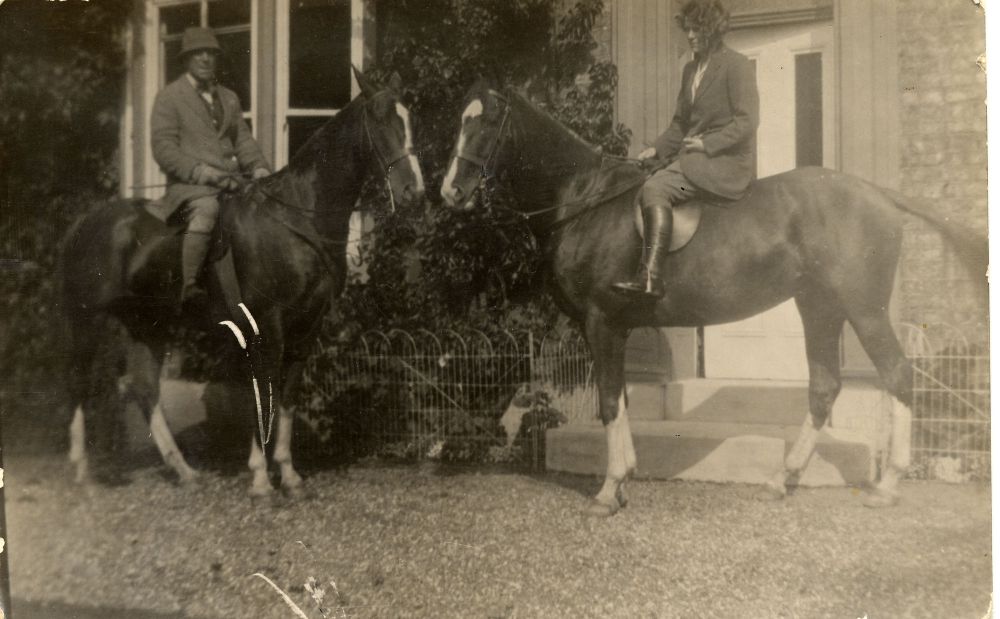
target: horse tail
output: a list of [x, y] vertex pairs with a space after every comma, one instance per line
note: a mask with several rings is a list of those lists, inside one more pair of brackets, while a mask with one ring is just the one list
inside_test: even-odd
[[952, 246], [959, 258], [972, 275], [975, 283], [984, 287], [987, 281], [986, 276], [989, 263], [989, 248], [987, 235], [976, 230], [969, 226], [952, 221], [948, 216], [938, 213], [929, 202], [909, 197], [895, 191], [882, 188], [883, 193], [900, 209], [925, 221], [937, 230]]

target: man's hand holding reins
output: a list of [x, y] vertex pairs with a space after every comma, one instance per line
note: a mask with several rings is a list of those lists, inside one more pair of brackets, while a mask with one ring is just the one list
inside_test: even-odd
[[201, 164], [195, 169], [194, 179], [197, 184], [208, 185], [216, 187], [225, 190], [229, 190], [233, 191], [239, 189], [239, 181], [230, 173], [206, 164]]
[[684, 138], [683, 143], [683, 148], [689, 152], [706, 152], [705, 146], [701, 136], [699, 134], [694, 136], [689, 136]]

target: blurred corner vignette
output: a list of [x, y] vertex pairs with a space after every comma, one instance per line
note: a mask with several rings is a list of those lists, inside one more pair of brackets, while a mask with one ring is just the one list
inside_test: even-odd
[[987, 221], [987, 6], [974, 0], [0, 0], [0, 618], [149, 619], [443, 617], [992, 617], [991, 405]]

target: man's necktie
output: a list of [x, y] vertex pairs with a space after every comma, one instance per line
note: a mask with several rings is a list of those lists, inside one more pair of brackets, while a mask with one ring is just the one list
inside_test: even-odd
[[202, 98], [206, 105], [213, 120], [216, 129], [220, 128], [224, 120], [224, 110], [217, 90], [214, 85], [203, 88], [199, 88], [199, 94], [208, 94], [213, 101], [210, 105], [203, 95]]

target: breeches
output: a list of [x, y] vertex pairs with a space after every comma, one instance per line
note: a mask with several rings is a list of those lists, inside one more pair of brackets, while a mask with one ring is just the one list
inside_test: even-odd
[[189, 232], [209, 234], [213, 231], [218, 217], [220, 207], [217, 196], [213, 195], [194, 199], [189, 201], [186, 206], [186, 216], [188, 223], [187, 229]]
[[699, 191], [695, 185], [687, 179], [681, 170], [680, 161], [674, 161], [669, 166], [654, 173], [645, 183], [642, 190], [642, 204], [645, 208], [660, 205], [675, 205], [695, 197]]

